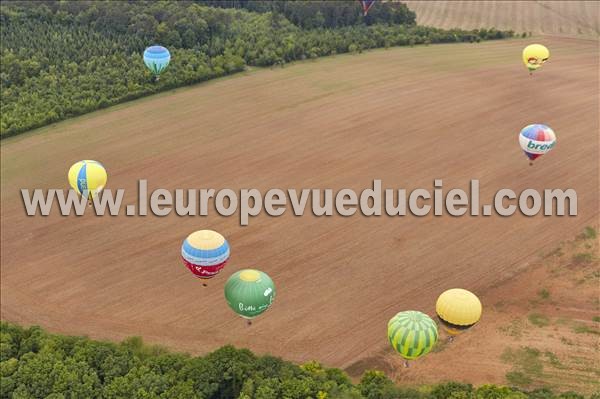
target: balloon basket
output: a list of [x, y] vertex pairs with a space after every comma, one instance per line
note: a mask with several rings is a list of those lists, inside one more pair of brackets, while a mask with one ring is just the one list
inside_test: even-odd
[[247, 320], [246, 322], [247, 326], [251, 326], [252, 325], [252, 321], [251, 320]]
[[454, 340], [454, 336], [449, 336], [448, 339], [448, 343], [452, 343]]
[[410, 366], [410, 365], [408, 361], [409, 360], [405, 360], [404, 362], [404, 366], [405, 368], [409, 368]]
[[529, 166], [533, 166], [534, 163], [531, 161], [529, 162]]
[[203, 281], [202, 286], [204, 287], [208, 287], [207, 283], [204, 283]]

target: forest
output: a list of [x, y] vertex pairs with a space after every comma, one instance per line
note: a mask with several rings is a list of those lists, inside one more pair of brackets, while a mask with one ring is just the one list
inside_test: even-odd
[[271, 12], [283, 14], [291, 23], [304, 28], [334, 28], [344, 26], [364, 24], [369, 25], [376, 23], [414, 25], [416, 21], [416, 14], [408, 8], [405, 4], [396, 2], [379, 2], [376, 7], [372, 7], [366, 16], [364, 16], [359, 2], [354, 0], [343, 0], [339, 1], [325, 0], [303, 0], [281, 1], [259, 0], [199, 0], [200, 4], [216, 7], [245, 9], [259, 13]]
[[[110, 1], [3, 1], [0, 6], [0, 26], [2, 39], [0, 49], [0, 105], [2, 109], [0, 120], [0, 139], [71, 117], [158, 92], [242, 71], [248, 67], [282, 66], [290, 62], [344, 53], [358, 53], [369, 49], [437, 43], [476, 42], [513, 36], [513, 32], [484, 29], [469, 31], [440, 29], [415, 25], [415, 15], [402, 3], [377, 3], [365, 19], [356, 0], [332, 1], [282, 1], [278, 2], [233, 0], [220, 3], [207, 0], [191, 1], [140, 1], [132, 2]], [[154, 82], [142, 59], [143, 49], [152, 44], [161, 44], [171, 50], [171, 63], [158, 82]]]
[[[248, 350], [225, 346], [200, 358], [171, 352], [161, 347], [145, 345], [139, 337], [132, 337], [120, 343], [99, 342], [87, 338], [49, 334], [37, 326], [26, 328], [1, 321], [0, 330], [0, 397], [16, 399], [35, 398], [58, 399], [70, 398], [177, 399], [411, 399], [586, 399], [573, 391], [556, 394], [546, 387], [527, 392], [507, 387], [484, 385], [476, 388], [469, 384], [450, 382], [428, 387], [400, 388], [380, 371], [366, 371], [358, 383], [354, 384], [342, 370], [325, 367], [314, 361], [299, 366], [272, 356], [257, 356]], [[591, 399], [600, 399], [600, 392], [587, 397]]]

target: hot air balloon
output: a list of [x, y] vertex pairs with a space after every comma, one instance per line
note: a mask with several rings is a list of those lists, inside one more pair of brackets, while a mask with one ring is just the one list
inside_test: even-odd
[[82, 160], [72, 165], [68, 173], [68, 179], [71, 187], [79, 194], [86, 198], [91, 203], [92, 199], [97, 196], [107, 183], [107, 173], [103, 165], [96, 161], [92, 160]]
[[264, 272], [252, 269], [243, 269], [233, 274], [228, 280], [224, 289], [225, 297], [228, 304], [232, 310], [242, 317], [248, 320], [248, 324], [251, 325], [251, 320], [266, 311], [271, 305], [275, 297], [276, 292], [274, 283], [268, 275]]
[[437, 341], [438, 335], [437, 325], [430, 317], [423, 313], [416, 311], [404, 311], [395, 315], [388, 323], [388, 338], [392, 346], [405, 360], [405, 367], [408, 367], [408, 360], [416, 359], [428, 353], [433, 348]]
[[164, 47], [156, 45], [157, 46], [152, 46], [145, 49], [143, 57], [145, 65], [147, 66], [154, 75], [157, 82], [160, 74], [166, 69], [169, 64], [171, 56], [168, 50]]
[[189, 235], [184, 241], [181, 250], [182, 259], [186, 267], [197, 277], [204, 279], [209, 279], [218, 274], [228, 261], [230, 254], [229, 244], [221, 234], [211, 230], [200, 230]]
[[519, 142], [521, 147], [530, 161], [530, 165], [533, 165], [533, 161], [539, 157], [545, 154], [555, 147], [556, 141], [556, 137], [554, 131], [546, 125], [540, 124], [531, 124], [522, 129], [519, 135]]
[[482, 306], [480, 300], [472, 292], [462, 289], [455, 288], [445, 291], [439, 297], [436, 303], [436, 313], [445, 330], [450, 336], [451, 341], [455, 335], [460, 334], [474, 325], [479, 321], [482, 313]]
[[363, 11], [363, 16], [366, 16], [371, 7], [373, 6], [376, 0], [359, 0], [359, 1], [361, 4]]
[[533, 71], [534, 71], [540, 68], [549, 58], [549, 50], [545, 46], [538, 44], [532, 44], [524, 48], [522, 55], [523, 60], [531, 75]]

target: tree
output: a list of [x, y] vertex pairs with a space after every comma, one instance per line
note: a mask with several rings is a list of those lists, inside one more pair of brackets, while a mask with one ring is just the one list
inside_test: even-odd
[[358, 386], [360, 392], [362, 396], [368, 399], [383, 399], [387, 398], [387, 394], [394, 384], [387, 378], [383, 372], [371, 370], [364, 373]]
[[430, 394], [431, 399], [444, 399], [449, 398], [452, 393], [463, 393], [467, 398], [473, 391], [473, 387], [471, 384], [467, 384], [455, 382], [449, 382], [447, 383], [440, 384], [433, 388]]
[[507, 387], [499, 387], [492, 385], [483, 385], [476, 390], [476, 398], [479, 399], [527, 399], [527, 395], [521, 392], [515, 391]]

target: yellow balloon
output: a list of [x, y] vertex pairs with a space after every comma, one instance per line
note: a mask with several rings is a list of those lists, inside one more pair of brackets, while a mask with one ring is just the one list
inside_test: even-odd
[[482, 312], [482, 306], [480, 300], [472, 292], [462, 289], [455, 288], [445, 291], [439, 297], [436, 303], [436, 312], [445, 330], [451, 335], [457, 335], [476, 324], [480, 319]]
[[68, 179], [71, 187], [79, 194], [83, 196], [86, 190], [87, 194], [86, 198], [90, 199], [96, 196], [105, 186], [107, 182], [107, 173], [104, 167], [99, 162], [91, 160], [84, 160], [78, 162], [71, 166], [68, 173]]
[[532, 44], [524, 48], [522, 55], [523, 61], [530, 72], [534, 71], [541, 67], [549, 58], [550, 53], [548, 49], [544, 46], [539, 44]]

